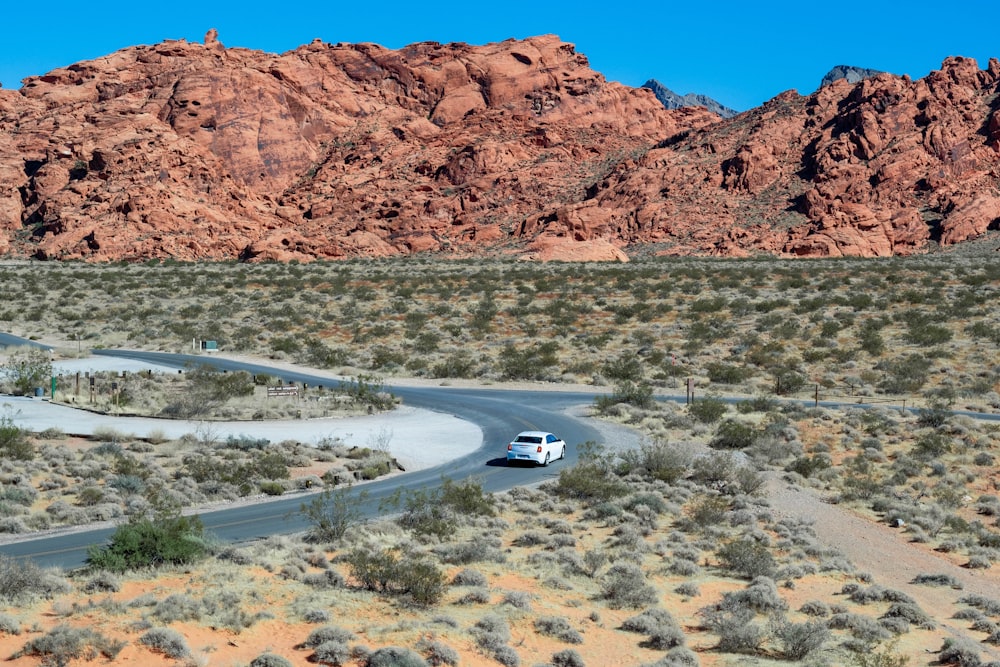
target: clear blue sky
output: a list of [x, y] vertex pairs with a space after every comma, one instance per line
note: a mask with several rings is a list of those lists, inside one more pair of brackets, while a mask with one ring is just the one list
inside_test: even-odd
[[19, 88], [21, 78], [106, 54], [127, 46], [180, 38], [200, 42], [208, 29], [217, 28], [222, 44], [276, 52], [289, 50], [318, 38], [326, 42], [375, 42], [394, 49], [418, 41], [483, 43], [555, 33], [589, 58], [592, 67], [612, 80], [636, 87], [653, 77], [679, 94], [702, 93], [740, 111], [757, 105], [793, 87], [803, 94], [812, 92], [826, 72], [835, 65], [846, 64], [923, 77], [951, 54], [972, 57], [985, 69], [989, 57], [1000, 57], [1000, 33], [995, 5], [977, 0], [897, 3], [847, 0], [840, 3], [687, 1], [682, 4], [623, 0], [560, 2], [509, 0], [503, 3], [445, 0], [398, 2], [394, 0], [278, 0], [270, 2], [112, 0], [104, 2], [54, 0], [39, 3], [17, 0], [0, 9], [0, 82], [6, 88]]

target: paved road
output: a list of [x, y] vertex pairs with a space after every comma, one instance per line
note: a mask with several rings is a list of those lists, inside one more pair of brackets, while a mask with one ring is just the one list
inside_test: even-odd
[[[379, 503], [399, 490], [409, 491], [437, 486], [443, 475], [455, 480], [476, 477], [486, 492], [495, 492], [556, 477], [562, 468], [572, 465], [577, 457], [577, 445], [587, 441], [600, 441], [600, 433], [584, 420], [567, 414], [570, 407], [592, 403], [595, 394], [567, 392], [487, 390], [388, 387], [406, 405], [448, 413], [478, 425], [482, 433], [481, 446], [447, 463], [385, 480], [364, 484], [368, 499], [360, 506], [367, 516], [377, 516]], [[275, 501], [201, 513], [200, 517], [209, 532], [225, 542], [240, 542], [277, 534], [290, 534], [308, 529], [308, 523], [298, 512], [304, 497], [298, 496]], [[78, 567], [84, 564], [88, 547], [106, 541], [114, 529], [104, 528], [97, 530], [68, 530], [61, 533], [0, 546], [0, 552], [19, 558], [29, 558], [41, 566]], [[329, 377], [212, 357], [126, 351], [101, 350], [94, 353], [127, 358], [147, 363], [180, 368], [192, 363], [207, 363], [223, 370], [240, 370], [282, 378], [285, 382], [308, 383], [313, 386], [331, 382]], [[559, 434], [569, 445], [566, 460], [539, 468], [507, 466], [503, 446], [515, 432], [529, 429], [547, 430]]]
[[35, 341], [4, 333], [0, 333], [0, 348], [7, 347], [16, 347], [20, 346], [35, 347], [43, 349], [52, 349], [52, 347]]

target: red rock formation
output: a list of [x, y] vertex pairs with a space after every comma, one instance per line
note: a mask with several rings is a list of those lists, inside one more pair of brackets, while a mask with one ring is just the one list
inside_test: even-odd
[[373, 44], [310, 44], [280, 55], [224, 47], [213, 30], [202, 44], [171, 42], [131, 48], [26, 80], [20, 92], [0, 90], [0, 252], [56, 259], [234, 258], [283, 261], [434, 252], [448, 255], [499, 252], [560, 259], [620, 259], [649, 245], [662, 252], [696, 254], [883, 255], [919, 252], [934, 240], [948, 245], [973, 238], [1000, 223], [1000, 64], [981, 71], [973, 61], [955, 57], [920, 82], [884, 74], [853, 85], [840, 81], [806, 98], [790, 92], [726, 122], [700, 108], [665, 111], [649, 91], [606, 82], [571, 45], [551, 36], [479, 46], [423, 43], [392, 51]]
[[733, 254], [760, 252], [796, 255], [843, 255], [882, 256], [920, 252], [932, 242], [955, 244], [1000, 227], [1000, 64], [994, 59], [982, 72], [971, 59], [953, 58], [920, 82], [884, 74], [852, 85], [841, 80], [805, 98], [789, 91], [758, 108], [648, 152], [636, 165], [622, 165], [593, 193], [596, 204], [608, 212], [606, 224], [628, 242], [661, 241], [664, 253]]
[[0, 222], [19, 252], [46, 258], [133, 259], [166, 256], [181, 258], [301, 259], [428, 252], [475, 252], [484, 246], [510, 245], [514, 228], [528, 215], [555, 202], [580, 200], [588, 186], [620, 157], [692, 125], [713, 123], [710, 113], [667, 113], [649, 92], [606, 82], [572, 46], [550, 36], [477, 47], [423, 43], [395, 51], [370, 44], [332, 45], [316, 42], [279, 56], [222, 46], [213, 30], [202, 45], [178, 41], [133, 48], [27, 80], [19, 95], [6, 91], [0, 101]]

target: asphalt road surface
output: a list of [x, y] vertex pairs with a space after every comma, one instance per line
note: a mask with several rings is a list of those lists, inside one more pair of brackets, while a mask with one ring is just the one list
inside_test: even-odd
[[[478, 425], [482, 432], [482, 445], [473, 451], [447, 463], [362, 485], [367, 497], [358, 504], [366, 517], [379, 516], [381, 503], [397, 492], [434, 488], [445, 477], [457, 481], [472, 477], [478, 480], [486, 492], [496, 492], [557, 477], [560, 470], [576, 463], [579, 445], [588, 441], [600, 442], [601, 434], [584, 420], [567, 414], [570, 407], [592, 403], [595, 393], [439, 388], [388, 387], [387, 390], [401, 398], [404, 404], [453, 415]], [[224, 542], [239, 543], [273, 535], [295, 533], [309, 529], [308, 520], [300, 513], [300, 505], [310, 497], [298, 494], [289, 498], [199, 513], [207, 532]], [[115, 528], [91, 530], [75, 528], [0, 546], [0, 552], [16, 558], [30, 559], [42, 567], [56, 566], [71, 569], [85, 565], [87, 548], [107, 541]], [[256, 374], [267, 374], [287, 382], [331, 386], [330, 377], [213, 357], [132, 351], [98, 350], [94, 354], [114, 356], [162, 366], [182, 368], [192, 363], [207, 364], [222, 370], [243, 370]], [[522, 430], [541, 430], [554, 432], [568, 443], [566, 458], [547, 467], [507, 466], [504, 447], [513, 435]], [[294, 437], [294, 424], [289, 424], [289, 436]], [[425, 437], [432, 440], [436, 435], [431, 431]]]

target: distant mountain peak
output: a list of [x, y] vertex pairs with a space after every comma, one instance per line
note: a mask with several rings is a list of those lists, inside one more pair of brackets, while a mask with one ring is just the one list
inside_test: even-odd
[[692, 106], [702, 106], [724, 118], [728, 118], [736, 115], [740, 112], [723, 105], [708, 96], [691, 93], [682, 96], [674, 92], [661, 83], [654, 79], [650, 79], [641, 86], [652, 90], [659, 101], [668, 109], [673, 109]]
[[848, 83], [853, 84], [868, 78], [869, 78], [885, 73], [879, 70], [843, 65], [837, 65], [828, 72], [823, 78], [820, 84], [821, 88], [841, 79], [846, 79]]

